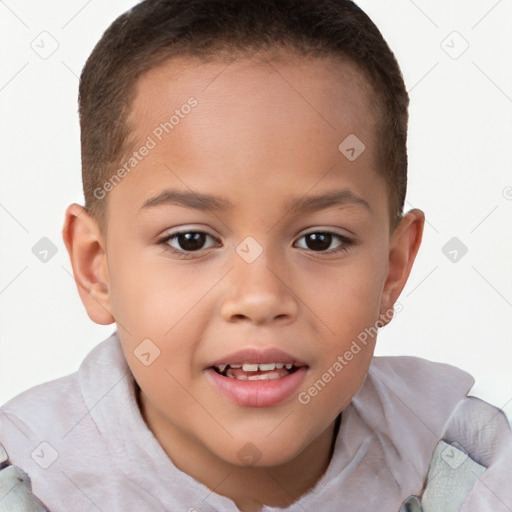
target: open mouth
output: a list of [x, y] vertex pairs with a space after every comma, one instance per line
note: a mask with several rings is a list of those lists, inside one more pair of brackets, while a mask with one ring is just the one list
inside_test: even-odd
[[262, 380], [274, 380], [289, 376], [295, 372], [299, 367], [292, 363], [242, 363], [238, 364], [220, 364], [212, 367], [215, 372], [224, 377], [239, 380], [249, 380], [253, 381]]
[[273, 407], [291, 399], [305, 379], [310, 366], [277, 348], [269, 348], [265, 350], [257, 350], [245, 349], [233, 354], [226, 355], [216, 361], [212, 361], [205, 369], [207, 378], [216, 390], [222, 395], [239, 406], [246, 407]]

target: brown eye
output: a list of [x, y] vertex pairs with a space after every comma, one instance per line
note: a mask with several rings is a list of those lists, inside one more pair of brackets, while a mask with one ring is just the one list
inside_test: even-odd
[[214, 241], [212, 236], [203, 232], [183, 232], [181, 233], [177, 233], [169, 236], [165, 242], [175, 250], [189, 252], [196, 251], [211, 247]]
[[195, 251], [203, 248], [204, 243], [206, 238], [205, 234], [201, 233], [185, 233], [177, 236], [176, 238], [181, 249], [188, 251]]
[[301, 237], [296, 243], [297, 247], [304, 249], [308, 249], [315, 252], [338, 252], [346, 249], [353, 243], [350, 239], [340, 234], [328, 232], [312, 232]]
[[313, 233], [305, 236], [306, 246], [310, 249], [316, 251], [323, 251], [328, 250], [332, 242], [332, 235], [327, 233]]

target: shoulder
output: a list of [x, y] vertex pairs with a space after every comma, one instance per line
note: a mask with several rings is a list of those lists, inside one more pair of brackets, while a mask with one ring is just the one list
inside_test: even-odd
[[[66, 440], [66, 436], [87, 412], [80, 394], [77, 372], [64, 377], [38, 385], [23, 392], [9, 401], [0, 408], [0, 442], [5, 448], [10, 466], [30, 475], [34, 494], [42, 499], [45, 486], [50, 483], [44, 476], [51, 470], [50, 479], [54, 481], [59, 477], [54, 473], [55, 461], [64, 459], [62, 447]], [[31, 489], [29, 484], [25, 493]]]
[[[449, 442], [462, 439], [469, 452], [477, 454], [476, 446], [481, 446], [483, 439], [495, 439], [496, 444], [503, 438], [502, 434], [510, 431], [509, 421], [501, 409], [475, 396], [467, 396], [474, 384], [474, 378], [468, 373], [452, 365], [430, 361], [416, 357], [401, 356], [399, 357], [375, 357], [370, 368], [365, 385], [370, 393], [377, 393], [389, 403], [398, 401], [408, 409], [418, 412], [422, 417], [424, 413], [433, 419], [438, 417], [443, 437]], [[490, 461], [480, 459], [477, 455], [476, 460], [486, 466]]]
[[390, 380], [396, 383], [406, 383], [411, 387], [420, 387], [427, 386], [430, 388], [436, 388], [440, 385], [445, 385], [451, 382], [469, 389], [474, 385], [474, 379], [470, 374], [461, 369], [449, 364], [436, 362], [413, 356], [382, 356], [380, 357], [374, 357], [370, 369], [370, 375], [376, 375], [386, 380]]
[[[103, 479], [111, 478], [118, 482], [112, 474], [113, 462], [109, 440], [94, 417], [100, 408], [106, 409], [100, 417], [116, 417], [112, 401], [106, 403], [105, 396], [128, 376], [126, 363], [116, 334], [95, 346], [84, 359], [77, 372], [36, 386], [16, 396], [0, 408], [0, 442], [6, 450], [10, 464], [23, 469], [31, 478], [34, 494], [48, 505], [50, 509], [68, 508], [70, 496], [76, 492], [75, 482], [80, 481], [85, 489]], [[71, 509], [85, 510], [83, 503], [78, 507], [82, 495]]]
[[440, 441], [437, 446], [431, 461], [428, 475], [421, 498], [423, 510], [438, 510], [450, 503], [453, 509], [463, 512], [484, 512], [488, 510], [508, 512], [512, 509], [512, 488], [510, 484], [512, 477], [512, 434], [509, 423], [503, 411], [484, 401], [475, 397], [467, 397], [459, 402], [446, 424]]
[[59, 452], [59, 445], [87, 429], [89, 433], [95, 429], [89, 414], [90, 406], [86, 393], [84, 397], [84, 375], [96, 372], [101, 365], [101, 361], [107, 358], [106, 352], [111, 351], [112, 338], [109, 338], [92, 349], [82, 363], [78, 371], [63, 377], [37, 385], [19, 394], [0, 407], [0, 441], [4, 446], [9, 456], [10, 461], [28, 471], [34, 466], [34, 462], [40, 462], [34, 454], [45, 452], [45, 456], [56, 456]]
[[449, 419], [443, 433], [443, 438], [450, 443], [457, 443], [474, 460], [485, 467], [488, 468], [502, 461], [504, 454], [507, 454], [509, 471], [512, 479], [512, 433], [509, 422], [504, 412], [497, 407], [473, 396], [468, 396], [457, 405]]
[[402, 488], [413, 488], [425, 478], [434, 449], [441, 438], [446, 423], [459, 402], [465, 398], [474, 381], [469, 374], [452, 366], [433, 362], [414, 357], [402, 357], [375, 357], [371, 364], [364, 382], [360, 389], [353, 398], [346, 415], [346, 425], [353, 424], [351, 432], [356, 438], [364, 431], [371, 439], [374, 456], [393, 475], [394, 481], [400, 482]]
[[49, 430], [59, 430], [63, 434], [67, 426], [67, 421], [76, 409], [84, 405], [81, 401], [77, 371], [75, 373], [35, 386], [21, 393], [10, 400], [0, 408], [0, 420], [2, 427], [2, 438], [4, 439], [9, 432], [17, 432], [27, 437]]
[[381, 404], [382, 412], [395, 415], [401, 412], [412, 421], [421, 423], [434, 433], [438, 433], [456, 406], [467, 394], [474, 384], [474, 379], [470, 374], [454, 366], [448, 364], [435, 362], [412, 356], [401, 356], [397, 357], [374, 357], [364, 384], [354, 399], [362, 403]]
[[[390, 467], [404, 467], [404, 460], [414, 460], [416, 469], [426, 477], [426, 472], [439, 446], [446, 443], [460, 451], [462, 459], [467, 457], [486, 469], [467, 492], [462, 511], [506, 510], [504, 503], [512, 509], [512, 488], [510, 482], [512, 475], [512, 434], [508, 419], [502, 410], [476, 397], [467, 395], [474, 383], [474, 379], [466, 372], [448, 364], [438, 363], [414, 357], [376, 357], [372, 363], [365, 382], [353, 401], [356, 408], [365, 422], [371, 424], [377, 437], [384, 446], [383, 451]], [[444, 458], [444, 450], [440, 456]]]

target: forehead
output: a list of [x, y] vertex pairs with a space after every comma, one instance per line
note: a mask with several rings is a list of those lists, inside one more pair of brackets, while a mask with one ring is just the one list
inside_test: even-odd
[[[327, 188], [344, 176], [359, 190], [367, 188], [369, 183], [377, 178], [375, 129], [376, 118], [371, 89], [361, 72], [352, 62], [331, 58], [308, 58], [289, 53], [270, 55], [262, 54], [229, 60], [219, 59], [208, 62], [195, 58], [174, 58], [151, 70], [139, 79], [128, 119], [131, 133], [129, 155], [150, 140], [153, 147], [124, 181], [132, 183], [132, 204], [141, 204], [164, 186], [210, 192], [222, 196], [226, 194], [242, 196], [250, 202], [255, 194], [269, 193], [285, 186], [292, 196], [300, 196], [308, 189], [320, 183]], [[364, 144], [364, 153], [354, 162], [341, 153], [340, 146], [346, 139]], [[114, 191], [114, 196], [128, 185], [124, 183]], [[340, 172], [329, 172], [338, 167]]]
[[137, 81], [135, 98], [131, 107], [129, 118], [135, 136], [142, 135], [152, 127], [140, 123], [152, 112], [160, 116], [184, 104], [188, 97], [193, 96], [202, 100], [201, 111], [204, 118], [220, 107], [225, 117], [230, 113], [249, 114], [252, 119], [259, 114], [265, 114], [270, 121], [271, 115], [283, 113], [287, 119], [293, 110], [299, 115], [313, 117], [316, 124], [332, 130], [346, 129], [346, 122], [352, 114], [369, 124], [374, 124], [377, 110], [376, 98], [361, 69], [348, 58], [336, 57], [325, 57], [315, 58], [284, 51], [258, 52], [254, 56], [226, 57], [206, 61], [196, 57], [175, 57], [148, 71]]

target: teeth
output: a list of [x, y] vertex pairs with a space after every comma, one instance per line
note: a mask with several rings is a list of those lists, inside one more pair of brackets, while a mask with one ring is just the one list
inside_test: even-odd
[[[220, 364], [216, 366], [219, 373], [223, 374], [230, 369], [236, 370], [241, 368], [243, 372], [269, 372], [268, 374], [270, 379], [275, 378], [280, 378], [280, 374], [273, 371], [276, 370], [281, 370], [284, 368], [291, 370], [294, 364], [290, 363], [250, 363], [244, 363], [242, 364]], [[259, 379], [260, 375], [256, 376], [249, 376], [249, 380], [257, 380], [252, 377], [258, 377], [258, 380], [263, 380], [267, 378], [264, 373], [263, 378]], [[241, 380], [247, 380], [244, 375]]]
[[247, 377], [247, 380], [274, 380], [279, 379], [283, 377], [283, 375], [278, 372], [269, 372], [269, 373], [257, 375], [251, 375]]
[[248, 380], [268, 380], [268, 374], [263, 374], [259, 375], [252, 375], [248, 376]]
[[264, 373], [260, 374], [256, 374], [238, 373], [235, 374], [228, 369], [225, 375], [226, 377], [235, 379], [236, 380], [242, 380], [247, 381], [245, 380], [253, 381], [268, 380], [272, 380], [279, 379], [284, 377], [288, 374], [286, 373], [283, 374], [282, 368], [281, 371], [271, 371]]
[[284, 367], [289, 370], [293, 367], [293, 364], [273, 363], [265, 363], [257, 364], [245, 363], [242, 365], [230, 365], [231, 368], [237, 368], [242, 367], [243, 371], [247, 372], [266, 371], [272, 371], [276, 369], [281, 369]]

